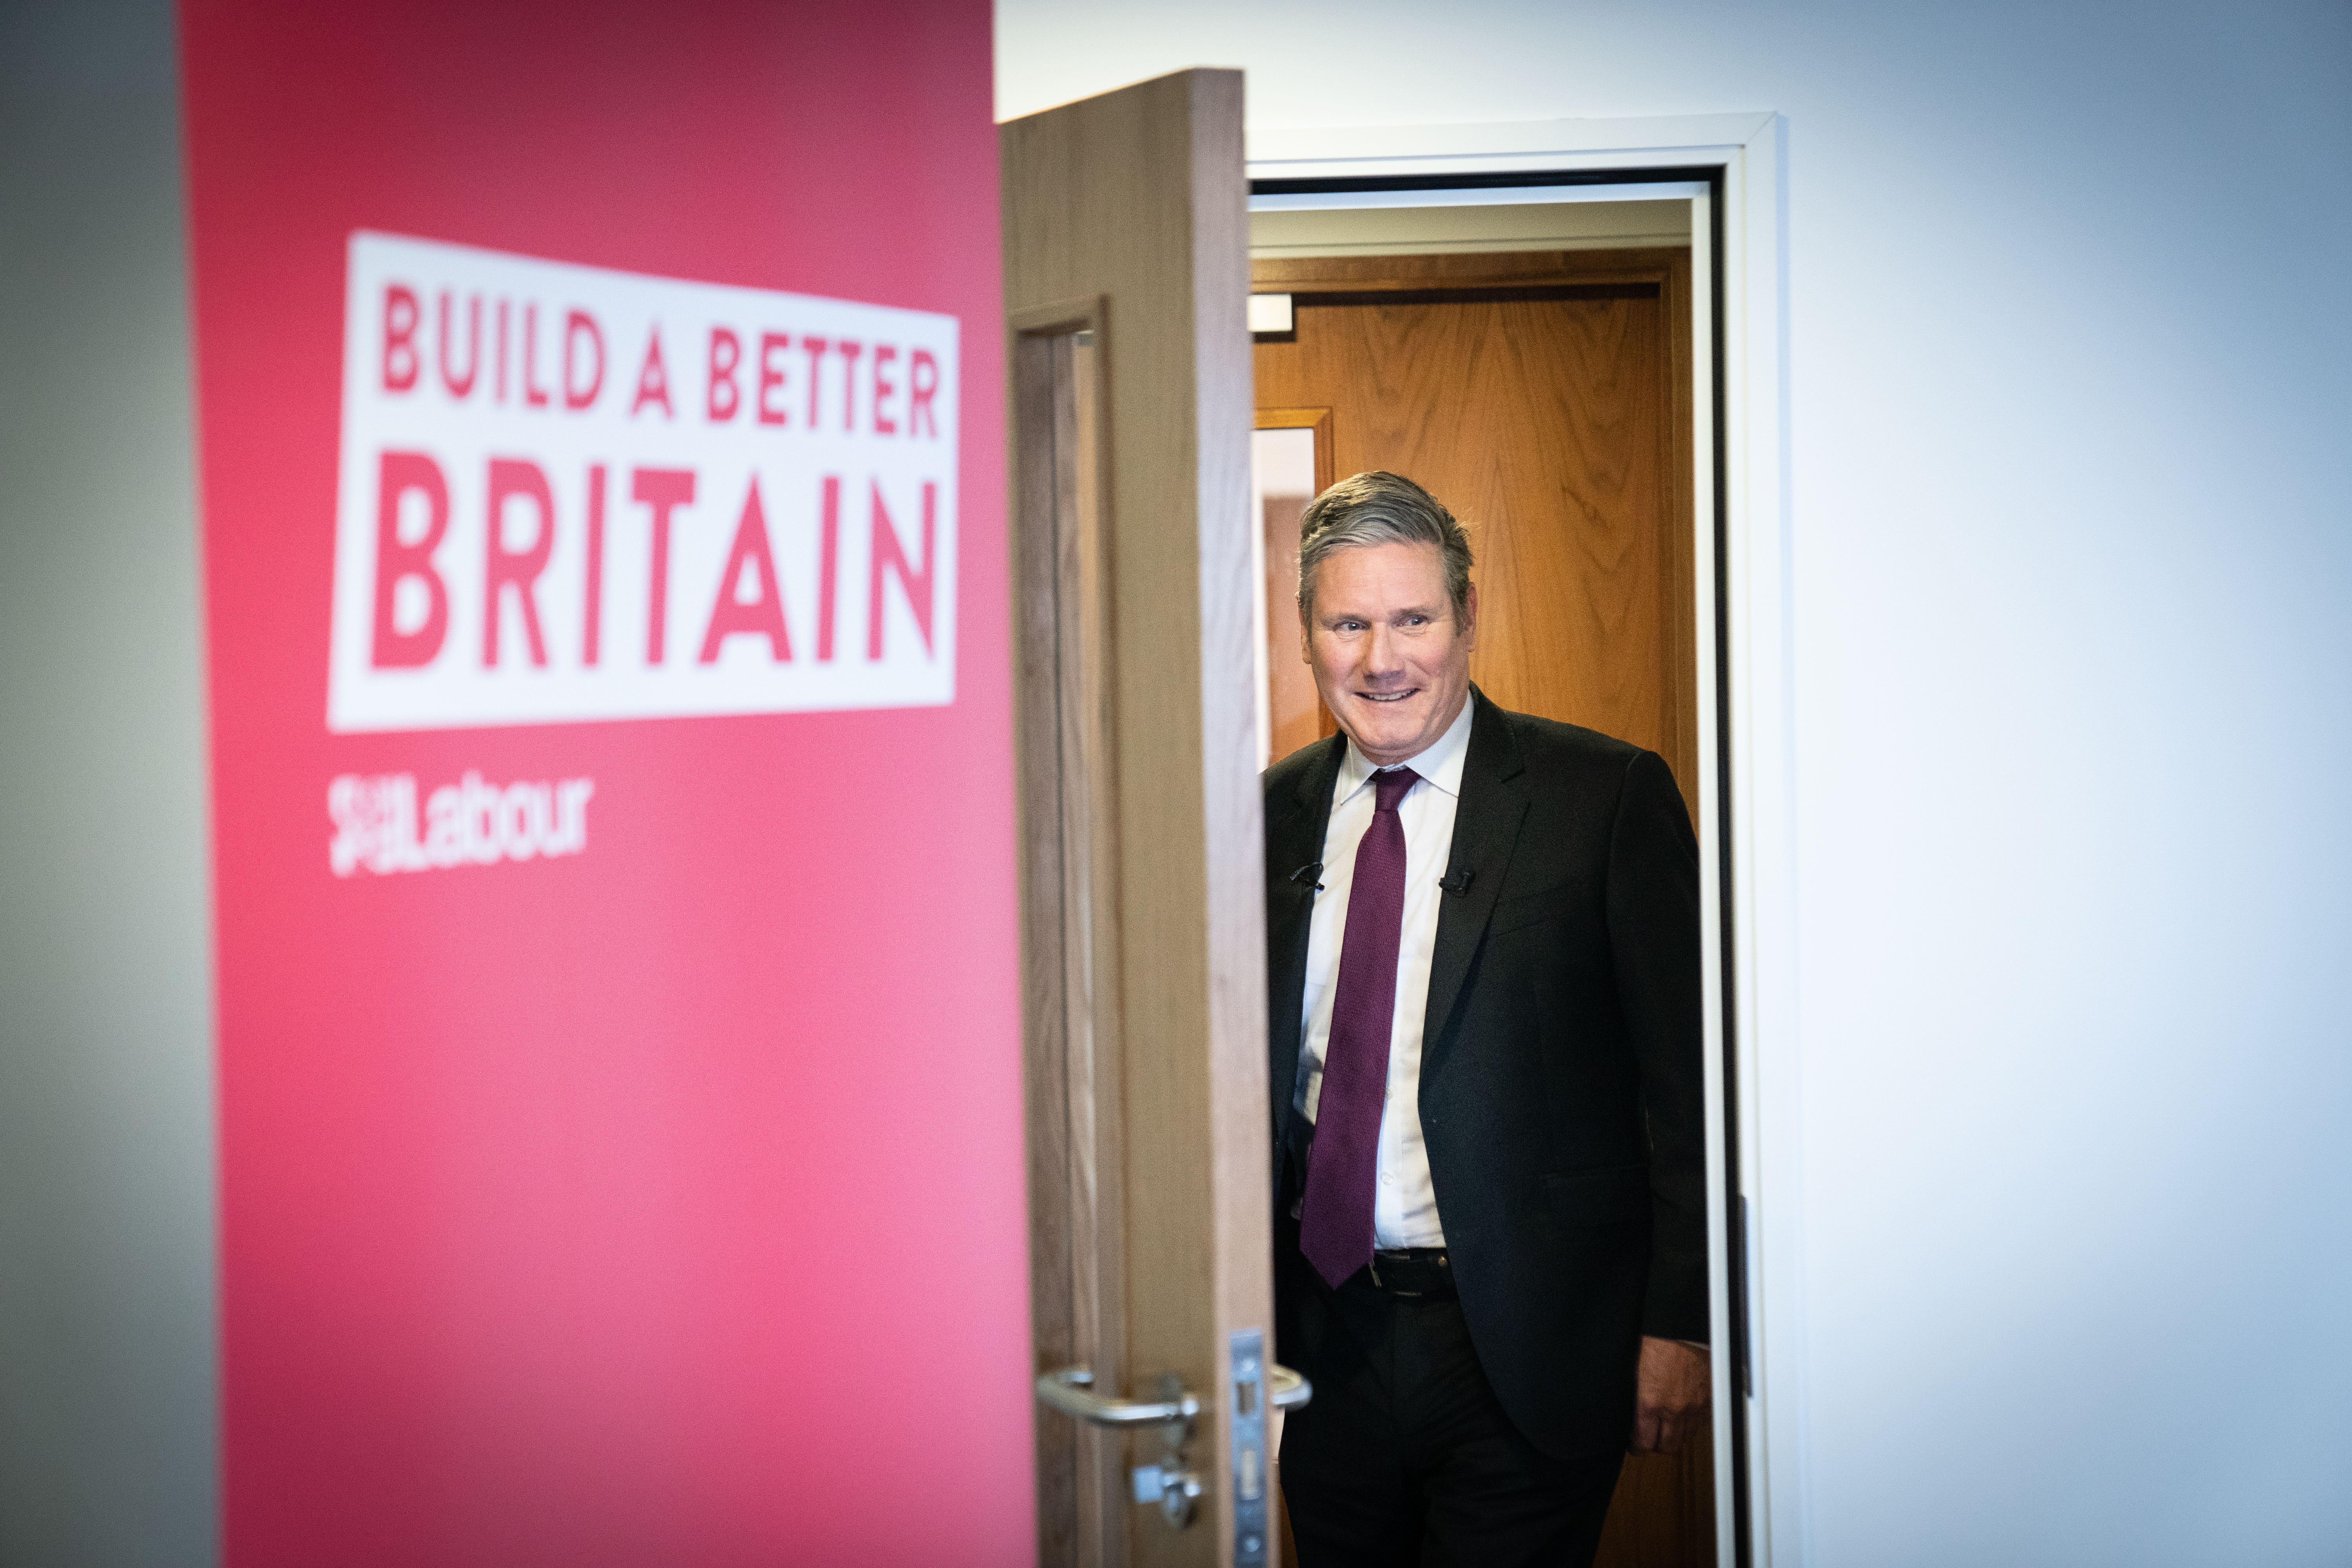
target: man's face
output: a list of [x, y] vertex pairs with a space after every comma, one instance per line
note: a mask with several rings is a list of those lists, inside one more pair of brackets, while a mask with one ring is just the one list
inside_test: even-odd
[[1305, 629], [1304, 650], [1322, 698], [1339, 723], [1368, 758], [1382, 767], [1407, 760], [1433, 743], [1458, 715], [1469, 689], [1468, 659], [1475, 647], [1475, 589], [1470, 589], [1465, 615], [1457, 622], [1446, 588], [1443, 552], [1435, 544], [1397, 542], [1340, 549], [1317, 565], [1310, 618]]

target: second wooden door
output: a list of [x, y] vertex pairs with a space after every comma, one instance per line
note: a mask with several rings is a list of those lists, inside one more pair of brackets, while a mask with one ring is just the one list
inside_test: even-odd
[[[1588, 726], [1661, 752], [1696, 806], [1696, 679], [1692, 573], [1688, 252], [1656, 250], [1286, 259], [1255, 263], [1253, 289], [1292, 295], [1295, 331], [1255, 349], [1257, 406], [1292, 424], [1321, 418], [1336, 477], [1381, 468], [1414, 479], [1450, 508], [1471, 533], [1482, 614], [1472, 678], [1501, 706]], [[1270, 659], [1298, 661], [1296, 617], [1269, 607]]]

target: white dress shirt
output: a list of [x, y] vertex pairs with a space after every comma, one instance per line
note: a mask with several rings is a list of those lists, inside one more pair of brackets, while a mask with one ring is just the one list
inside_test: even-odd
[[[1465, 700], [1461, 712], [1436, 742], [1404, 763], [1421, 776], [1398, 805], [1406, 847], [1406, 872], [1384, 1105], [1379, 1140], [1374, 1221], [1374, 1244], [1379, 1248], [1436, 1247], [1445, 1245], [1431, 1178], [1418, 1104], [1424, 1015], [1442, 897], [1475, 704]], [[1312, 1121], [1318, 1110], [1357, 847], [1375, 812], [1374, 765], [1349, 742], [1338, 773], [1311, 920], [1303, 999], [1304, 1013], [1296, 1109]]]

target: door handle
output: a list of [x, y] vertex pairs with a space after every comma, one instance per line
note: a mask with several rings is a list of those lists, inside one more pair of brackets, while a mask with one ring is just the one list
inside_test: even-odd
[[1310, 1403], [1313, 1392], [1311, 1383], [1303, 1374], [1276, 1363], [1269, 1367], [1267, 1399], [1273, 1408], [1287, 1412]]
[[1201, 1411], [1198, 1398], [1178, 1387], [1156, 1400], [1139, 1400], [1105, 1395], [1093, 1392], [1094, 1373], [1087, 1367], [1070, 1367], [1041, 1374], [1036, 1381], [1036, 1395], [1040, 1403], [1081, 1421], [1106, 1427], [1123, 1428], [1192, 1421]]
[[[1179, 1388], [1155, 1400], [1138, 1400], [1101, 1394], [1093, 1391], [1094, 1374], [1087, 1367], [1068, 1367], [1040, 1375], [1035, 1383], [1038, 1402], [1081, 1421], [1117, 1429], [1194, 1421], [1202, 1408], [1196, 1396]], [[1287, 1411], [1306, 1405], [1312, 1397], [1311, 1384], [1302, 1374], [1277, 1363], [1268, 1366], [1266, 1402], [1276, 1410]]]
[[[1185, 1459], [1202, 1403], [1171, 1373], [1160, 1378], [1160, 1397], [1143, 1401], [1095, 1393], [1092, 1369], [1077, 1365], [1039, 1374], [1034, 1388], [1039, 1403], [1080, 1421], [1108, 1428], [1160, 1427], [1166, 1451], [1158, 1464], [1139, 1466], [1130, 1474], [1137, 1503], [1159, 1502], [1167, 1523], [1181, 1531], [1190, 1526], [1207, 1482]], [[1306, 1405], [1312, 1396], [1311, 1384], [1301, 1373], [1265, 1360], [1261, 1330], [1251, 1329], [1234, 1332], [1234, 1397], [1231, 1413], [1234, 1491], [1234, 1568], [1265, 1568], [1268, 1559], [1265, 1489], [1267, 1483], [1265, 1407], [1286, 1411]]]

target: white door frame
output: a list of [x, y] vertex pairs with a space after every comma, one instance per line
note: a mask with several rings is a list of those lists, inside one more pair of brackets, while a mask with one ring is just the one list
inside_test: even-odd
[[[1425, 179], [1434, 176], [1659, 171], [1706, 177], [1718, 199], [1693, 196], [1699, 520], [1696, 552], [1701, 868], [1706, 1012], [1711, 1255], [1720, 1265], [1741, 1231], [1748, 1387], [1738, 1399], [1732, 1356], [1715, 1356], [1718, 1563], [1800, 1563], [1802, 1359], [1792, 743], [1785, 174], [1782, 121], [1771, 112], [1712, 116], [1486, 124], [1256, 130], [1247, 139], [1251, 180]], [[1711, 1269], [1714, 1344], [1733, 1343], [1728, 1268]], [[1708, 343], [1719, 324], [1720, 468], [1709, 381]], [[1735, 1454], [1746, 1455], [1747, 1540], [1732, 1507]], [[1681, 195], [1686, 187], [1629, 190], [1622, 184], [1591, 191], [1592, 196]], [[1737, 1159], [1738, 1215], [1723, 1163], [1727, 1131]], [[1705, 286], [1711, 241], [1717, 259], [1717, 288]], [[1711, 502], [1720, 475], [1720, 556]]]

